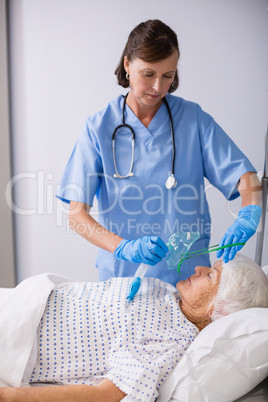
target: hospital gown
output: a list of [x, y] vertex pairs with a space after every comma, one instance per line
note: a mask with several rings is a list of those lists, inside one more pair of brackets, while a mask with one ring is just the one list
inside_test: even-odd
[[131, 278], [114, 278], [105, 282], [93, 283], [79, 282], [63, 284], [52, 291], [47, 302], [47, 306], [40, 323], [37, 334], [38, 357], [31, 379], [31, 383], [46, 382], [51, 382], [59, 384], [98, 384], [103, 378], [108, 378], [119, 388], [128, 395], [127, 399], [145, 401], [154, 401], [158, 394], [157, 390], [178, 363], [186, 350], [199, 332], [197, 328], [181, 312], [179, 304], [179, 294], [175, 287], [156, 278], [144, 278], [139, 292], [126, 308], [125, 304]]

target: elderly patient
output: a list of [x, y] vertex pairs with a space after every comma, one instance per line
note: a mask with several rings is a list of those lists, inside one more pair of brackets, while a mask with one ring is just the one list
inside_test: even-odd
[[247, 257], [238, 254], [235, 259], [225, 264], [218, 260], [212, 268], [197, 266], [194, 275], [177, 283], [176, 288], [155, 278], [144, 278], [139, 292], [126, 309], [125, 302], [131, 278], [116, 278], [100, 283], [66, 283], [55, 288], [51, 293], [37, 333], [38, 356], [31, 378], [31, 383], [53, 383], [63, 385], [59, 387], [0, 388], [0, 400], [7, 401], [106, 401], [119, 401], [125, 397], [143, 401], [154, 401], [158, 394], [157, 390], [180, 360], [183, 354], [201, 330], [213, 321], [238, 310], [256, 307], [268, 307], [268, 280], [260, 267]]

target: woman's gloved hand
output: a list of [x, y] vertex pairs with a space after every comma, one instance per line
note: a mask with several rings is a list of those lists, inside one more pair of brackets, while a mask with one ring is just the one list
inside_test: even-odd
[[[225, 234], [221, 240], [219, 246], [221, 247], [225, 245], [237, 243], [242, 242], [246, 243], [251, 236], [253, 236], [257, 229], [260, 219], [262, 212], [261, 206], [256, 205], [250, 205], [242, 208], [239, 213], [237, 218], [231, 226], [227, 230]], [[223, 262], [226, 263], [234, 258], [236, 254], [243, 246], [229, 247], [218, 251], [216, 256], [218, 258], [222, 257]]]
[[119, 244], [115, 250], [114, 254], [117, 259], [137, 263], [144, 263], [152, 266], [156, 264], [162, 260], [166, 255], [168, 248], [161, 238], [154, 236], [150, 237], [146, 236], [135, 240], [129, 240], [123, 239]]

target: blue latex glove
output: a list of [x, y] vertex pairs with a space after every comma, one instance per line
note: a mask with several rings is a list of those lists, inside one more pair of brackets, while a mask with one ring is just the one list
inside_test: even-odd
[[[249, 238], [254, 235], [257, 229], [260, 219], [262, 212], [261, 207], [256, 205], [250, 205], [242, 208], [239, 213], [237, 218], [231, 226], [227, 230], [225, 234], [221, 240], [219, 244], [220, 247], [225, 245], [242, 242], [246, 243]], [[218, 251], [216, 256], [218, 258], [222, 257], [223, 262], [226, 263], [234, 258], [236, 254], [243, 246], [242, 244], [241, 246], [229, 247]]]
[[152, 266], [156, 264], [162, 260], [166, 255], [168, 249], [166, 245], [160, 237], [152, 236], [153, 237], [146, 236], [135, 240], [129, 240], [123, 239], [119, 244], [114, 252], [115, 257], [120, 260], [130, 261], [136, 263], [144, 263]]

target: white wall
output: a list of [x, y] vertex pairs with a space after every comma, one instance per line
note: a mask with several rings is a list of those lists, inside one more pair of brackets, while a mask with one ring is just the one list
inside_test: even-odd
[[[19, 280], [37, 273], [51, 271], [68, 275], [78, 280], [98, 280], [97, 272], [93, 267], [97, 250], [83, 239], [68, 230], [66, 218], [54, 196], [55, 191], [77, 137], [86, 117], [104, 107], [110, 99], [123, 92], [115, 81], [114, 71], [130, 30], [140, 22], [150, 18], [160, 18], [177, 32], [181, 51], [181, 59], [179, 63], [180, 86], [176, 94], [190, 100], [197, 102], [217, 120], [250, 159], [258, 171], [263, 170], [264, 150], [264, 138], [268, 121], [268, 50], [267, 0], [132, 0], [97, 0], [10, 0], [12, 103], [14, 174], [17, 180], [13, 187], [15, 191], [16, 223], [18, 274]], [[218, 243], [226, 227], [233, 221], [229, 208], [236, 213], [239, 209], [239, 200], [229, 204], [216, 189], [208, 188], [208, 194], [213, 222], [212, 244]], [[243, 248], [246, 254], [254, 258], [255, 252], [255, 237]]]

